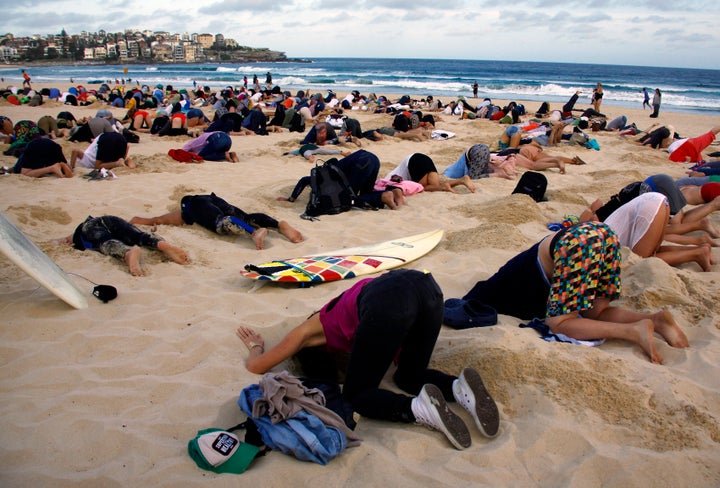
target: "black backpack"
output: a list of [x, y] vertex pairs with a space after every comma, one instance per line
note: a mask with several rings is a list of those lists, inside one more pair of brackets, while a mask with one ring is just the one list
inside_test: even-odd
[[322, 165], [317, 165], [311, 170], [310, 179], [311, 192], [309, 201], [304, 215], [311, 217], [327, 214], [337, 214], [350, 210], [354, 203], [356, 197], [355, 193], [349, 184], [345, 174], [336, 164], [337, 160], [334, 158], [327, 161]]
[[512, 193], [513, 194], [519, 193], [528, 195], [537, 202], [544, 200], [544, 196], [547, 188], [547, 179], [543, 174], [531, 171], [526, 171], [521, 177]]

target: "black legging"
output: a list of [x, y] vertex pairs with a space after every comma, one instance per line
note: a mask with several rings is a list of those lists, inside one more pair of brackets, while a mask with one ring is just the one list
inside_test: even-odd
[[343, 393], [358, 414], [377, 419], [410, 422], [415, 420], [411, 410], [412, 397], [379, 388], [380, 382], [400, 350], [394, 380], [397, 386], [411, 395], [417, 395], [427, 382], [438, 386], [448, 400], [453, 400], [452, 383], [456, 377], [427, 368], [442, 324], [443, 308], [443, 295], [433, 277], [420, 271], [403, 269], [390, 272], [368, 283], [359, 294], [357, 303], [358, 307], [359, 322], [346, 373]]
[[144, 232], [119, 217], [109, 215], [95, 218], [89, 217], [77, 227], [73, 236], [74, 247], [78, 249], [91, 249], [123, 260], [125, 255], [133, 246], [142, 246], [157, 249], [159, 242], [163, 239], [155, 235]]
[[184, 222], [189, 225], [196, 223], [214, 232], [217, 232], [218, 221], [225, 217], [235, 217], [255, 228], [268, 228], [277, 229], [279, 224], [277, 220], [263, 213], [255, 213], [249, 214], [213, 194], [207, 195], [187, 195], [181, 199], [181, 214]]

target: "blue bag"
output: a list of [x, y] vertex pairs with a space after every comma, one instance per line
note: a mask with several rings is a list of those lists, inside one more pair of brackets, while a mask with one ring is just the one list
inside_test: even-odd
[[258, 384], [253, 384], [243, 389], [238, 399], [238, 404], [240, 408], [256, 426], [264, 444], [273, 450], [277, 450], [295, 457], [300, 460], [313, 462], [324, 465], [337, 456], [346, 448], [348, 443], [347, 438], [343, 432], [325, 424], [316, 416], [305, 411], [301, 410], [292, 417], [274, 424], [267, 414], [257, 417], [252, 417], [253, 405], [257, 399], [263, 398], [263, 393]]

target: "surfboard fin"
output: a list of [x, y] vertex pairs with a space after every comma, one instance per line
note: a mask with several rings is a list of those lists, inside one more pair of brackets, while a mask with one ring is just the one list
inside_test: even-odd
[[258, 274], [268, 276], [272, 275], [275, 273], [281, 272], [286, 270], [291, 269], [291, 266], [284, 265], [271, 267], [261, 267], [254, 265], [249, 264], [244, 266], [244, 269], [247, 271], [258, 273]]

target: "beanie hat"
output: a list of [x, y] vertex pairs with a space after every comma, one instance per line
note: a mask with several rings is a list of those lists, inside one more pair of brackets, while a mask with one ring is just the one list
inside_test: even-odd
[[197, 436], [188, 442], [188, 453], [200, 468], [217, 473], [227, 473], [240, 474], [244, 472], [259, 452], [259, 448], [253, 445], [241, 442], [237, 436], [227, 431], [212, 428], [198, 431]]

